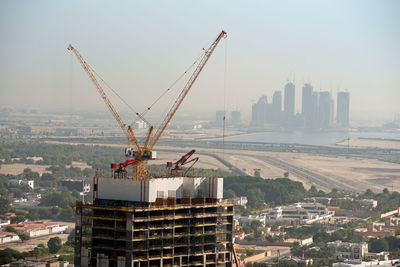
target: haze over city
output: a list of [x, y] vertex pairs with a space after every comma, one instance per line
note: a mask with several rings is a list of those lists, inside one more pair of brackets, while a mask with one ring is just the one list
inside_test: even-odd
[[[168, 88], [194, 61], [220, 30], [227, 31], [228, 37], [216, 52], [192, 90], [179, 113], [202, 114], [209, 117], [214, 115], [216, 110], [224, 108], [224, 98], [227, 110], [239, 109], [245, 118], [250, 118], [251, 106], [262, 95], [272, 96], [274, 90], [282, 90], [287, 81], [292, 81], [296, 86], [296, 112], [301, 112], [301, 89], [306, 82], [311, 83], [316, 91], [330, 91], [334, 97], [337, 91], [349, 91], [351, 95], [351, 120], [373, 120], [392, 121], [400, 111], [398, 100], [400, 96], [400, 33], [398, 29], [400, 22], [398, 1], [255, 1], [251, 2], [227, 1], [212, 1], [190, 2], [172, 1], [151, 3], [122, 1], [117, 4], [105, 1], [69, 1], [61, 2], [37, 1], [33, 4], [20, 1], [1, 1], [0, 6], [0, 30], [3, 48], [0, 52], [0, 106], [5, 107], [48, 108], [64, 108], [73, 112], [77, 110], [105, 110], [104, 105], [78, 63], [66, 49], [70, 43], [77, 47], [88, 62], [129, 104], [139, 111], [143, 110]], [[165, 102], [155, 107], [155, 113], [165, 110], [173, 97], [184, 85], [182, 80]], [[124, 106], [116, 101], [118, 108], [125, 110]]]

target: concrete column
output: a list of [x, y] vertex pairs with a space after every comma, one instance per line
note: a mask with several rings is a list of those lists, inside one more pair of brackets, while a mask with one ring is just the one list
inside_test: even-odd
[[133, 220], [134, 216], [132, 212], [126, 212], [126, 245], [125, 266], [128, 267], [132, 267], [132, 251], [133, 247], [132, 234], [133, 228], [132, 230], [133, 224]]

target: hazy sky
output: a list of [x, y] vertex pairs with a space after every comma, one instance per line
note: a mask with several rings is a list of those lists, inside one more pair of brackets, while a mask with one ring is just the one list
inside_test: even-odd
[[[229, 38], [221, 42], [181, 109], [179, 113], [200, 112], [207, 114], [214, 113], [216, 109], [223, 109], [224, 83], [226, 78], [226, 110], [238, 108], [246, 115], [250, 112], [252, 103], [264, 94], [271, 100], [274, 90], [282, 90], [287, 79], [295, 80], [297, 103], [296, 111], [300, 111], [301, 86], [305, 82], [310, 82], [316, 90], [330, 90], [336, 96], [336, 91], [348, 89], [351, 94], [351, 112], [353, 118], [382, 118], [391, 119], [400, 112], [400, 1], [321, 1], [139, 1], [4, 1], [0, 2], [0, 106], [68, 108], [73, 110], [84, 109], [105, 109], [104, 105], [78, 63], [66, 48], [70, 42], [78, 49], [92, 67], [137, 110], [142, 110], [159, 96], [199, 55], [224, 28]], [[183, 86], [183, 81], [154, 109], [165, 111], [167, 104]], [[116, 99], [112, 98], [118, 108], [125, 109]]]

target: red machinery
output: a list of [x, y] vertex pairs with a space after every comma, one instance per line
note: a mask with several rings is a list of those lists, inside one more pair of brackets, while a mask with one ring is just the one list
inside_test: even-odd
[[[199, 159], [199, 157], [196, 157], [190, 160], [189, 159], [195, 152], [197, 150], [193, 149], [184, 155], [177, 161], [175, 163], [171, 162], [167, 162], [167, 166], [168, 174], [172, 175], [173, 176], [183, 176], [187, 174], [188, 172]], [[189, 168], [183, 174], [183, 170], [182, 166], [183, 166], [192, 162], [193, 162]]]

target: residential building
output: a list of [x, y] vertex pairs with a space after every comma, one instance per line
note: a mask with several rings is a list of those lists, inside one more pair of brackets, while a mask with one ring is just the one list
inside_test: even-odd
[[389, 220], [386, 219], [385, 223], [373, 222], [368, 222], [367, 227], [368, 228], [359, 228], [354, 230], [355, 233], [361, 236], [366, 239], [373, 238], [382, 238], [390, 236], [395, 236], [396, 232], [396, 228], [400, 225], [397, 220], [396, 224], [398, 225], [393, 225], [389, 217]]
[[34, 221], [30, 222], [24, 222], [16, 224], [10, 224], [10, 226], [14, 228], [14, 229], [27, 235], [32, 238], [42, 236], [54, 234], [61, 233], [65, 232], [68, 228], [68, 226], [66, 225], [50, 222], [37, 221]]
[[314, 112], [313, 101], [313, 88], [310, 83], [305, 83], [302, 89], [302, 111], [301, 113], [304, 121], [304, 125], [307, 129], [312, 127]]
[[240, 111], [236, 110], [234, 111], [232, 111], [230, 115], [231, 115], [231, 122], [232, 126], [236, 127], [240, 126], [241, 122], [241, 115]]
[[20, 185], [27, 185], [32, 189], [34, 189], [34, 180], [30, 180], [16, 179], [12, 179], [8, 181], [9, 184]]
[[282, 120], [282, 96], [281, 91], [275, 91], [273, 95], [272, 106], [272, 123], [277, 124], [275, 125], [281, 124]]
[[332, 125], [334, 112], [333, 107], [333, 100], [330, 93], [331, 92], [325, 91], [319, 93], [319, 109], [320, 123], [320, 127], [324, 129], [330, 128]]
[[215, 126], [218, 127], [223, 127], [225, 120], [225, 111], [223, 110], [217, 110], [216, 113]]
[[253, 104], [252, 109], [252, 119], [251, 123], [253, 126], [262, 127], [264, 126], [267, 120], [266, 117], [267, 117], [268, 101], [267, 96], [261, 96], [257, 102], [258, 103]]
[[247, 207], [246, 206], [248, 202], [248, 200], [246, 196], [240, 196], [242, 197], [237, 197], [232, 199], [232, 200], [236, 205], [241, 206]]
[[349, 127], [349, 119], [350, 99], [350, 93], [348, 92], [338, 92], [337, 97], [337, 124], [342, 127], [346, 128]]
[[335, 240], [337, 241], [327, 243], [327, 246], [332, 254], [333, 257], [337, 259], [363, 259], [368, 252], [368, 243], [364, 242], [359, 243], [355, 243], [343, 242], [339, 240]]
[[262, 216], [256, 215], [250, 215], [246, 216], [239, 216], [237, 217], [239, 221], [241, 226], [244, 226], [249, 225], [254, 221], [260, 222], [260, 227], [265, 227], [266, 225], [266, 217], [261, 215]]
[[13, 242], [20, 241], [20, 239], [18, 235], [14, 233], [8, 232], [6, 232], [0, 231], [0, 244], [3, 244]]
[[289, 82], [285, 85], [284, 90], [284, 112], [285, 118], [286, 120], [290, 120], [294, 117], [295, 111], [295, 86], [293, 83]]
[[266, 218], [267, 223], [273, 223], [279, 221], [297, 221], [301, 223], [310, 223], [330, 217], [334, 215], [334, 212], [329, 211], [325, 206], [319, 203], [296, 203], [292, 205], [277, 207], [263, 211], [262, 215], [263, 214]]
[[368, 261], [368, 262], [353, 260], [348, 260], [341, 262], [333, 263], [332, 267], [380, 267], [384, 266], [391, 267], [400, 267], [400, 260], [398, 259], [394, 259], [390, 260], [387, 260], [383, 261], [377, 260], [379, 261]]

